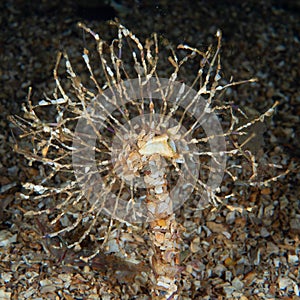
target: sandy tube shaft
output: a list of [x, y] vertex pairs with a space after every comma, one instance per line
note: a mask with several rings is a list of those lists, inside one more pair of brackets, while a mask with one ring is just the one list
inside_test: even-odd
[[147, 164], [145, 167], [145, 173], [144, 180], [147, 187], [147, 195], [146, 200], [149, 220], [151, 220], [149, 234], [153, 250], [153, 254], [150, 261], [156, 280], [152, 289], [154, 299], [178, 299], [178, 287], [177, 283], [180, 279], [180, 247], [181, 239], [180, 237], [182, 229], [180, 225], [176, 222], [173, 210], [172, 200], [167, 189], [168, 183], [166, 177], [166, 171], [165, 167], [166, 163], [164, 156], [168, 157], [171, 152], [170, 146], [166, 143], [163, 136], [160, 136], [143, 145], [139, 152], [146, 158]]

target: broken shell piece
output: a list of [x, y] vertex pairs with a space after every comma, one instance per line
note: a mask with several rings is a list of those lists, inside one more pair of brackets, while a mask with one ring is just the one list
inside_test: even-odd
[[162, 202], [157, 204], [156, 211], [155, 213], [159, 216], [169, 215], [172, 214], [172, 202], [171, 204], [168, 200], [167, 204], [166, 202]]
[[11, 244], [16, 242], [17, 240], [17, 234], [13, 234], [9, 231], [7, 230], [3, 230], [1, 231], [0, 232], [0, 247], [5, 247]]
[[165, 261], [169, 263], [171, 263], [173, 261], [173, 257], [177, 254], [176, 253], [173, 249], [171, 250], [166, 250], [163, 255], [164, 261]]
[[163, 186], [165, 184], [165, 180], [158, 176], [155, 176], [158, 178], [151, 178], [156, 175], [154, 173], [154, 175], [150, 177], [151, 176], [145, 176], [144, 179], [145, 183], [148, 187], [151, 186]]
[[[134, 151], [130, 153], [127, 160], [127, 164], [130, 170], [134, 171], [132, 172], [137, 172], [141, 167], [142, 169], [142, 164], [140, 156], [138, 152]], [[134, 174], [137, 176], [138, 176], [138, 174]]]
[[163, 186], [161, 185], [157, 186], [155, 188], [155, 193], [158, 194], [162, 194], [164, 190], [163, 191]]
[[140, 148], [139, 153], [142, 155], [149, 155], [158, 154], [165, 157], [172, 158], [176, 156], [176, 154], [168, 142], [169, 137], [165, 134], [164, 135], [152, 137], [154, 138], [148, 141]]
[[160, 244], [162, 244], [164, 242], [165, 238], [164, 234], [160, 232], [155, 232], [155, 241], [159, 243]]
[[200, 246], [200, 238], [198, 237], [196, 237], [192, 242], [190, 246], [190, 249], [192, 253], [198, 253], [196, 252], [200, 251], [201, 247]]

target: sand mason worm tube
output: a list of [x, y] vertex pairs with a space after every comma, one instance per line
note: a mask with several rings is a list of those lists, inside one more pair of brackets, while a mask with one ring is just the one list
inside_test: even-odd
[[148, 188], [147, 199], [147, 204], [148, 214], [151, 220], [150, 225], [150, 236], [153, 246], [154, 253], [151, 259], [151, 263], [153, 271], [156, 277], [155, 292], [159, 295], [164, 294], [167, 299], [177, 293], [178, 288], [176, 282], [179, 277], [180, 267], [179, 268], [180, 260], [180, 243], [181, 229], [180, 225], [176, 222], [171, 199], [168, 190], [168, 183], [166, 179], [165, 158], [174, 159], [179, 155], [170, 146], [167, 135], [153, 137], [153, 139], [144, 143], [139, 150], [140, 154], [147, 159], [147, 165], [146, 167], [148, 171], [144, 178], [144, 180]]
[[[190, 110], [195, 122], [199, 122], [211, 138], [209, 142], [213, 150], [222, 150], [224, 139], [218, 121], [211, 112], [206, 111], [206, 102], [196, 92], [177, 82], [170, 83], [167, 79], [144, 78], [125, 81], [121, 84], [96, 97], [92, 104], [87, 108], [88, 114], [79, 121], [77, 128], [78, 140], [73, 142], [77, 153], [74, 153], [73, 160], [77, 172], [78, 180], [91, 203], [102, 203], [103, 211], [109, 214], [114, 218], [132, 223], [149, 222], [149, 228], [148, 235], [151, 242], [152, 253], [149, 257], [155, 279], [152, 290], [153, 296], [162, 297], [166, 299], [177, 297], [181, 268], [179, 260], [182, 228], [176, 221], [174, 212], [188, 199], [194, 188], [198, 183], [199, 170], [201, 166], [198, 157], [192, 154], [197, 152], [197, 146], [192, 142], [191, 127], [187, 128], [183, 125], [182, 116]], [[113, 129], [111, 133], [112, 141], [109, 147], [112, 167], [104, 178], [98, 168], [100, 164], [104, 173], [106, 161], [102, 159], [99, 164], [95, 158], [95, 145], [98, 133], [107, 130], [108, 126]], [[215, 189], [213, 183], [218, 185], [222, 177], [223, 157], [216, 154], [215, 159], [211, 164], [214, 168], [207, 183], [205, 192]], [[175, 106], [180, 101], [182, 111], [179, 116], [175, 116], [176, 111]], [[164, 97], [168, 98], [168, 104], [172, 108], [164, 110]], [[130, 112], [130, 116], [125, 114], [127, 107]], [[134, 111], [133, 104], [139, 108]], [[203, 193], [203, 197], [207, 199], [207, 194]], [[165, 97], [160, 95], [165, 92]]]

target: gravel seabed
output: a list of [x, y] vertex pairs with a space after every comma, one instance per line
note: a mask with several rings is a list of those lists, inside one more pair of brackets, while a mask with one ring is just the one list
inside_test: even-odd
[[[121, 22], [142, 40], [154, 32], [169, 40], [171, 44], [188, 44], [194, 47], [205, 47], [213, 41], [216, 30], [220, 28], [223, 32], [222, 65], [225, 77], [240, 80], [257, 77], [259, 83], [236, 87], [231, 94], [236, 105], [246, 110], [265, 111], [276, 101], [280, 103], [273, 118], [269, 121], [259, 150], [283, 169], [264, 167], [260, 170], [270, 176], [275, 176], [290, 168], [289, 173], [267, 187], [257, 188], [241, 188], [240, 197], [216, 209], [192, 210], [188, 202], [178, 214], [178, 218], [185, 228], [183, 260], [186, 268], [182, 276], [182, 299], [300, 299], [300, 243], [299, 156], [300, 138], [299, 134], [300, 100], [299, 80], [300, 60], [300, 5], [295, 1], [199, 1], [195, 3], [179, 1], [123, 1], [118, 13], [110, 9], [78, 7], [79, 1], [36, 1], [36, 4], [18, 0], [9, 0], [0, 4], [0, 141], [0, 299], [151, 299], [147, 294], [147, 283], [139, 273], [148, 272], [147, 261], [136, 267], [112, 255], [99, 254], [92, 263], [78, 262], [71, 253], [64, 253], [41, 237], [40, 230], [44, 226], [33, 219], [25, 218], [24, 214], [33, 204], [20, 198], [21, 184], [40, 174], [37, 165], [28, 166], [27, 160], [13, 152], [14, 137], [7, 117], [12, 114], [21, 114], [22, 103], [26, 100], [29, 86], [33, 88], [32, 100], [37, 100], [49, 95], [55, 86], [52, 74], [58, 50], [66, 50], [79, 71], [83, 66], [81, 55], [85, 40], [77, 25], [78, 20], [85, 23], [104, 39], [111, 40], [116, 34], [102, 18], [109, 13], [109, 18], [118, 17]], [[144, 258], [147, 253], [140, 230], [122, 228], [123, 240], [135, 248], [137, 258]]]

